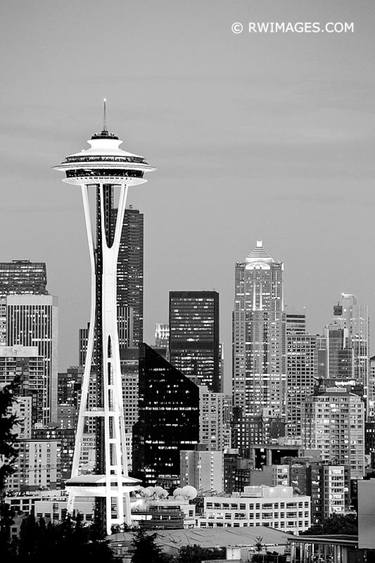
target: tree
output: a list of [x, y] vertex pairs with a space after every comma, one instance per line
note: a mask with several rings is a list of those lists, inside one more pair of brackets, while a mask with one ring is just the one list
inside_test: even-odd
[[17, 454], [17, 449], [16, 444], [17, 440], [17, 436], [15, 432], [15, 427], [18, 422], [17, 416], [11, 412], [12, 407], [16, 401], [16, 394], [20, 383], [17, 377], [11, 383], [5, 386], [0, 389], [0, 494], [3, 496], [6, 478], [14, 472], [14, 464]]
[[218, 548], [204, 548], [198, 545], [189, 545], [181, 547], [178, 553], [176, 563], [201, 563], [202, 560], [221, 559], [225, 559], [225, 550]]
[[263, 548], [263, 537], [259, 536], [255, 537], [256, 541], [254, 545], [257, 552], [261, 552]]
[[14, 464], [17, 454], [17, 449], [16, 445], [17, 439], [15, 428], [18, 422], [17, 416], [11, 411], [12, 407], [16, 401], [16, 395], [19, 383], [18, 377], [13, 380], [9, 385], [3, 386], [0, 390], [0, 552], [5, 560], [11, 561], [14, 555], [14, 550], [11, 544], [10, 529], [13, 522], [13, 514], [9, 505], [5, 503], [5, 484], [7, 479], [14, 471]]
[[61, 563], [69, 561], [85, 561], [105, 563], [111, 563], [115, 560], [107, 541], [94, 537], [92, 526], [84, 525], [80, 515], [73, 518], [68, 516], [59, 524], [46, 524], [43, 519], [37, 520], [32, 513], [22, 521], [17, 558], [17, 563]]
[[311, 527], [305, 532], [303, 532], [303, 535], [332, 535], [336, 534], [349, 535], [358, 535], [358, 529], [357, 516], [353, 514], [344, 515], [334, 514], [325, 520], [320, 524], [316, 524]]
[[141, 527], [136, 533], [133, 541], [134, 551], [132, 558], [132, 563], [166, 563], [170, 558], [164, 554], [162, 552], [161, 548], [155, 543], [156, 534], [147, 534]]

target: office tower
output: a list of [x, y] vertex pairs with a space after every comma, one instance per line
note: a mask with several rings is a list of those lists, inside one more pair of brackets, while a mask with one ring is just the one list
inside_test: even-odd
[[306, 317], [305, 313], [297, 312], [293, 312], [288, 309], [285, 314], [286, 324], [286, 328], [287, 334], [289, 333], [305, 335], [307, 331], [306, 330]]
[[59, 481], [55, 486], [64, 488], [66, 481], [70, 478], [74, 451], [75, 437], [75, 428], [62, 428], [53, 425], [49, 425], [42, 428], [34, 427], [32, 434], [32, 438], [36, 440], [49, 441], [57, 444], [57, 473], [59, 476]]
[[283, 458], [282, 462], [287, 464], [289, 469], [289, 484], [302, 495], [308, 495], [311, 499], [311, 520], [312, 524], [322, 523], [333, 514], [344, 514], [345, 510], [349, 508], [348, 483], [348, 467], [341, 465], [332, 465], [326, 462], [318, 461], [308, 457], [300, 458]]
[[220, 369], [219, 336], [219, 294], [215, 291], [174, 291], [169, 293], [169, 327], [170, 331], [169, 342], [170, 362], [185, 375], [191, 378], [198, 384], [207, 386], [210, 391], [221, 392]]
[[168, 349], [169, 347], [169, 325], [165, 323], [157, 323], [155, 327], [155, 346], [160, 348], [164, 348]]
[[285, 323], [283, 309], [283, 264], [274, 260], [264, 249], [261, 241], [257, 241], [257, 245], [243, 263], [237, 263], [235, 269], [235, 299], [233, 315], [233, 394], [234, 406], [242, 409], [243, 416], [258, 415], [265, 408], [272, 409], [274, 416], [285, 417], [286, 391], [286, 348]]
[[250, 485], [250, 475], [253, 465], [250, 459], [241, 457], [237, 450], [232, 450], [224, 454], [224, 493], [229, 494], [236, 492], [242, 492], [245, 486]]
[[327, 351], [326, 372], [325, 377], [333, 384], [347, 386], [351, 384], [362, 396], [367, 397], [369, 370], [369, 319], [367, 306], [360, 305], [356, 297], [350, 294], [341, 294], [338, 304], [333, 307], [333, 320], [325, 327], [325, 335], [327, 339]]
[[31, 402], [31, 424], [40, 423], [45, 424], [49, 410], [48, 390], [46, 372], [45, 358], [39, 355], [38, 346], [10, 346], [2, 345], [0, 348], [0, 387], [9, 384], [15, 379], [19, 382], [18, 395], [20, 396], [17, 400], [29, 398]]
[[224, 395], [223, 410], [223, 436], [224, 450], [229, 451], [232, 447], [232, 434], [233, 412], [233, 404], [231, 395]]
[[207, 387], [203, 386], [199, 386], [199, 443], [205, 445], [208, 450], [219, 450], [223, 451], [225, 446], [224, 439], [224, 407], [225, 395], [222, 393], [214, 393], [209, 391]]
[[199, 387], [149, 346], [143, 343], [140, 350], [139, 373], [139, 406], [138, 421], [133, 428], [133, 474], [143, 481], [144, 486], [157, 485], [170, 489], [179, 485], [180, 475], [180, 450], [194, 449], [199, 441]]
[[42, 419], [38, 421], [45, 424], [57, 421], [57, 373], [58, 351], [58, 315], [57, 298], [50, 295], [15, 294], [0, 298], [0, 345], [11, 346], [36, 347], [38, 356], [43, 359], [43, 410]]
[[317, 336], [306, 334], [305, 315], [287, 314], [286, 319], [287, 347], [287, 436], [297, 439], [301, 439], [301, 412], [302, 406], [307, 397], [313, 394], [314, 388], [318, 382], [318, 349]]
[[61, 484], [61, 477], [59, 461], [59, 450], [57, 440], [29, 438], [21, 440], [17, 443], [18, 455], [14, 465], [15, 472], [7, 478], [7, 491], [22, 492], [43, 489], [58, 488]]
[[143, 262], [144, 216], [140, 211], [129, 206], [125, 212], [120, 242], [117, 269], [117, 302], [120, 308], [125, 307], [131, 310], [133, 318], [133, 323], [132, 345], [137, 346], [142, 343], [143, 339]]
[[369, 360], [368, 390], [367, 411], [367, 417], [369, 421], [375, 421], [375, 356], [371, 356]]
[[353, 350], [349, 343], [348, 336], [348, 332], [343, 320], [337, 317], [325, 327], [325, 334], [327, 341], [327, 360], [326, 365], [327, 369], [326, 378], [328, 380], [327, 385], [334, 385], [343, 386], [347, 385], [354, 380], [353, 365], [354, 358], [353, 355]]
[[[65, 172], [65, 182], [81, 187], [91, 266], [91, 313], [81, 399], [71, 480], [67, 484], [70, 493], [69, 510], [73, 509], [74, 496], [93, 496], [97, 498], [99, 520], [110, 534], [113, 525], [131, 524], [129, 492], [138, 486], [138, 481], [128, 477], [123, 407], [117, 310], [117, 273], [120, 242], [122, 237], [128, 187], [145, 183], [144, 174], [153, 170], [143, 158], [120, 149], [121, 140], [106, 129], [105, 119], [102, 133], [93, 135], [89, 142], [90, 148], [67, 157], [56, 169]], [[95, 475], [79, 475], [79, 466], [85, 419], [96, 415], [97, 462]], [[97, 402], [94, 411], [88, 410], [88, 395], [94, 352], [95, 358]], [[95, 209], [96, 232], [94, 236], [91, 214], [89, 193], [93, 196]], [[94, 333], [97, 337], [94, 351]]]
[[123, 398], [125, 427], [125, 431], [127, 434], [131, 433], [134, 425], [138, 419], [138, 407], [139, 387], [138, 383], [139, 379], [139, 348], [126, 348], [121, 351], [121, 360], [122, 382]]
[[48, 294], [46, 286], [47, 282], [46, 263], [32, 262], [28, 260], [14, 260], [11, 262], [0, 262], [0, 296], [15, 294], [25, 294], [46, 295]]
[[199, 493], [212, 492], [220, 493], [224, 491], [224, 472], [223, 457], [224, 455], [222, 451], [186, 450], [180, 451], [180, 483], [181, 487], [188, 485], [193, 486]]
[[353, 373], [356, 383], [361, 384], [366, 391], [367, 385], [369, 362], [369, 320], [368, 307], [359, 303], [355, 295], [342, 293], [340, 298], [339, 305], [341, 308], [341, 317], [345, 322], [345, 327], [348, 332], [348, 344], [353, 350]]
[[[120, 350], [134, 346], [133, 336], [134, 328], [134, 320], [133, 309], [130, 307], [117, 305], [117, 320], [119, 343]], [[86, 328], [79, 328], [79, 365], [84, 367], [85, 363], [90, 323], [88, 323]], [[96, 354], [94, 352], [92, 362], [92, 368], [95, 369]], [[96, 348], [96, 335], [94, 332], [94, 351]]]
[[254, 445], [275, 443], [285, 436], [286, 428], [286, 423], [284, 419], [274, 415], [273, 409], [263, 408], [261, 413], [252, 415], [244, 415], [239, 407], [234, 407], [233, 411], [232, 430], [231, 436], [232, 440], [232, 447], [238, 449], [239, 453], [244, 457], [249, 457], [251, 449]]
[[59, 427], [65, 429], [75, 429], [77, 425], [80, 393], [82, 384], [83, 368], [81, 367], [69, 367], [66, 372], [58, 373], [58, 405], [57, 410], [58, 414], [57, 419]]
[[351, 480], [363, 478], [365, 471], [365, 417], [364, 404], [361, 397], [342, 388], [333, 387], [306, 399], [302, 414], [302, 441], [305, 448], [319, 449], [321, 453], [321, 460], [341, 465], [348, 465], [350, 469], [350, 476]]

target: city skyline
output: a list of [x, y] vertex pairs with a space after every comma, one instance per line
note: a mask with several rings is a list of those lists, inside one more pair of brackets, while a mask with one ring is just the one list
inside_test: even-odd
[[[372, 249], [371, 223], [375, 200], [370, 183], [374, 170], [371, 146], [375, 129], [372, 92], [374, 88], [372, 14], [371, 1], [318, 3], [294, 2], [287, 6], [265, 3], [251, 7], [251, 18], [262, 20], [290, 19], [355, 21], [355, 34], [318, 37], [304, 35], [234, 36], [229, 28], [233, 21], [250, 19], [249, 3], [208, 2], [201, 6], [199, 20], [187, 8], [169, 1], [161, 1], [161, 8], [140, 2], [128, 12], [124, 3], [114, 2], [109, 7], [83, 1], [74, 16], [67, 6], [60, 6], [58, 17], [44, 1], [21, 7], [5, 2], [2, 16], [5, 72], [0, 108], [3, 143], [1, 178], [6, 187], [2, 204], [2, 260], [27, 258], [48, 263], [50, 293], [59, 297], [61, 314], [61, 369], [76, 363], [76, 329], [86, 325], [89, 308], [89, 266], [76, 194], [58, 191], [52, 167], [61, 154], [69, 154], [80, 147], [82, 137], [101, 125], [100, 104], [105, 95], [109, 100], [109, 121], [132, 146], [148, 155], [158, 169], [152, 185], [129, 200], [145, 216], [145, 342], [153, 343], [154, 323], [167, 321], [168, 291], [214, 289], [220, 293], [222, 332], [226, 362], [225, 379], [230, 380], [231, 313], [233, 301], [233, 264], [248, 253], [259, 238], [274, 256], [285, 263], [286, 302], [298, 308], [306, 305], [310, 332], [319, 332], [330, 314], [332, 303], [341, 292], [353, 293], [374, 312], [372, 281], [375, 271], [370, 257]], [[190, 29], [187, 40], [181, 40], [181, 28]], [[71, 248], [75, 246], [77, 259], [71, 263]], [[6, 239], [7, 232], [12, 232], [11, 245]], [[75, 65], [78, 56], [86, 65]], [[67, 75], [72, 88], [66, 88]]]
[[19, 3], [5, 0], [0, 7], [0, 68], [4, 69], [0, 101], [0, 181], [3, 187], [0, 215], [0, 553], [9, 561], [97, 559], [174, 563], [190, 560], [293, 562], [375, 560], [375, 370], [374, 215], [375, 67], [375, 0], [262, 0], [208, 0], [197, 10], [174, 0], [147, 2], [82, 0], [73, 7], [53, 0]]

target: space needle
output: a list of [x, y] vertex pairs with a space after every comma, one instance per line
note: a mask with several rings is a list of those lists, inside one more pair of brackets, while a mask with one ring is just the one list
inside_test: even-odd
[[[88, 141], [90, 148], [66, 157], [62, 163], [54, 168], [65, 173], [63, 181], [81, 188], [91, 267], [91, 308], [89, 330], [71, 477], [66, 484], [68, 492], [68, 512], [73, 512], [75, 497], [92, 497], [96, 498], [97, 516], [109, 535], [115, 525], [131, 524], [130, 493], [139, 487], [140, 481], [128, 476], [118, 329], [117, 322], [117, 262], [129, 186], [137, 186], [147, 181], [144, 175], [154, 170], [142, 157], [119, 148], [122, 142], [116, 135], [108, 132], [106, 121], [106, 100], [104, 100], [103, 130]], [[96, 422], [96, 465], [93, 474], [82, 474], [80, 466], [85, 420], [94, 417]], [[95, 407], [89, 400], [89, 389], [95, 387]], [[96, 381], [90, 385], [90, 380], [93, 375], [93, 364], [95, 364]], [[93, 226], [92, 216], [96, 220]]]

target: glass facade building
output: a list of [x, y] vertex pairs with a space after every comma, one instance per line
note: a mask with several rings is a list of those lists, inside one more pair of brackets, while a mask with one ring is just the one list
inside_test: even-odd
[[207, 386], [210, 391], [221, 392], [220, 357], [219, 332], [219, 294], [214, 291], [174, 291], [169, 293], [169, 342], [170, 362], [185, 375], [191, 378], [198, 384]]
[[[118, 315], [120, 338], [121, 336], [121, 308], [124, 308], [125, 314], [124, 323], [129, 315], [129, 307], [132, 312], [132, 345], [137, 346], [143, 341], [143, 286], [144, 236], [144, 216], [139, 210], [129, 207], [125, 212], [124, 220], [119, 250], [117, 270], [117, 302], [120, 310]], [[124, 344], [120, 340], [120, 348]]]
[[140, 349], [139, 374], [139, 400], [138, 421], [133, 428], [133, 476], [142, 480], [144, 486], [160, 485], [170, 489], [179, 485], [180, 475], [180, 451], [194, 449], [199, 441], [199, 387], [155, 351], [143, 343]]
[[32, 262], [28, 260], [13, 260], [12, 262], [0, 262], [0, 295], [19, 294], [31, 294], [44, 295], [48, 294], [46, 286], [47, 282], [46, 264], [42, 262]]

